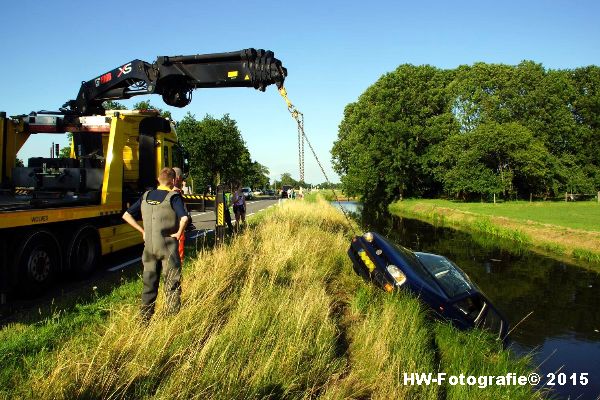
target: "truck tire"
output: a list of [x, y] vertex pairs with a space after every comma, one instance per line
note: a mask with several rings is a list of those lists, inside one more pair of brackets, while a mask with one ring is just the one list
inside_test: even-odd
[[99, 262], [101, 249], [96, 228], [90, 225], [86, 225], [77, 230], [70, 241], [68, 246], [66, 255], [67, 269], [75, 274], [79, 277], [85, 277], [90, 275], [96, 268]]
[[20, 278], [20, 285], [25, 291], [25, 295], [29, 297], [39, 295], [51, 285], [60, 269], [61, 263], [61, 255], [58, 241], [54, 235], [50, 232], [42, 230], [28, 233], [24, 238], [16, 253], [16, 264]]

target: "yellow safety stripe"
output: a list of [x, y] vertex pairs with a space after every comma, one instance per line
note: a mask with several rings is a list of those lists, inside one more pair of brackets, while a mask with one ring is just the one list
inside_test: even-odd
[[9, 211], [0, 213], [0, 228], [10, 228], [22, 226], [39, 225], [50, 223], [90, 218], [121, 214], [124, 212], [120, 209], [91, 206], [82, 206], [80, 207], [75, 207], [53, 208], [37, 210], [31, 210]]
[[217, 225], [221, 225], [220, 226], [224, 225], [224, 205], [223, 203], [219, 203], [218, 208], [218, 212]]
[[187, 194], [182, 195], [182, 196], [184, 200], [202, 200], [202, 199], [214, 201], [216, 197], [214, 196], [193, 195]]

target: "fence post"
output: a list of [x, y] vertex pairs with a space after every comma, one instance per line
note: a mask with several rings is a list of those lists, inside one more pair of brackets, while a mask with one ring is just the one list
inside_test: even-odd
[[597, 194], [597, 198], [599, 204], [600, 202], [600, 190]]
[[493, 201], [495, 205], [496, 203], [496, 195], [494, 192], [493, 197]]

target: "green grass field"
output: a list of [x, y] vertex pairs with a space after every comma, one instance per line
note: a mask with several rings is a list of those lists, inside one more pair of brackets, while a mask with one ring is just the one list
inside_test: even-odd
[[529, 220], [541, 223], [591, 231], [600, 231], [600, 205], [596, 201], [574, 202], [531, 202], [520, 201], [496, 203], [480, 203], [476, 202], [470, 203], [455, 201], [432, 199], [408, 199], [403, 201], [405, 204], [418, 203], [440, 207], [445, 207], [485, 215], [506, 217], [519, 220]]
[[0, 398], [110, 399], [188, 399], [303, 398], [447, 399], [529, 399], [542, 397], [528, 386], [491, 386], [483, 389], [457, 385], [412, 386], [403, 384], [403, 372], [446, 373], [476, 375], [527, 374], [531, 369], [527, 359], [515, 359], [487, 334], [479, 331], [459, 332], [447, 323], [435, 322], [417, 299], [402, 292], [387, 294], [362, 281], [354, 274], [346, 254], [350, 236], [343, 216], [322, 199], [313, 203], [298, 201], [285, 203], [254, 218], [249, 229], [221, 248], [202, 250], [194, 261], [184, 269], [182, 312], [169, 318], [163, 314], [164, 297], [159, 295], [157, 314], [147, 328], [137, 322], [140, 281], [130, 281], [85, 303], [54, 312], [40, 321], [27, 320], [4, 327], [0, 332]]
[[583, 266], [597, 269], [600, 265], [600, 205], [593, 202], [567, 203], [543, 202], [534, 203], [524, 202], [510, 202], [494, 204], [486, 203], [467, 203], [444, 200], [410, 199], [393, 203], [389, 207], [389, 211], [394, 214], [412, 217], [426, 221], [435, 225], [448, 226], [470, 232], [508, 240], [543, 254], [550, 255], [570, 262], [575, 260]]

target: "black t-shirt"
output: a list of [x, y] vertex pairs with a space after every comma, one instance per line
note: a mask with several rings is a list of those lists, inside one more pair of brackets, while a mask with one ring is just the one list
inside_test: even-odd
[[[171, 197], [171, 206], [175, 212], [178, 219], [188, 215], [181, 195], [178, 193]], [[160, 204], [166, 197], [169, 191], [156, 189], [149, 192], [146, 201], [150, 204]], [[135, 218], [137, 219], [141, 218], [141, 203], [143, 200], [143, 195], [133, 204], [128, 208], [127, 212]]]

